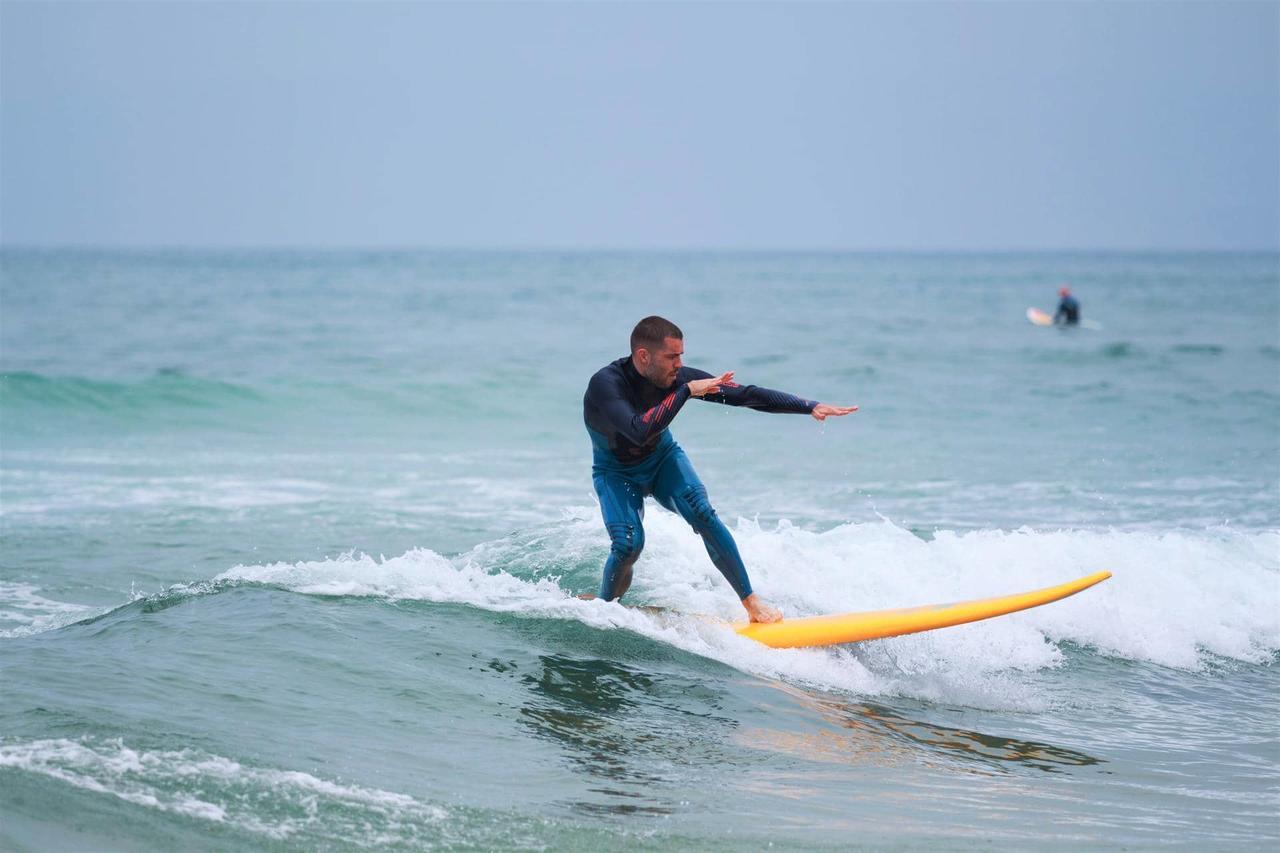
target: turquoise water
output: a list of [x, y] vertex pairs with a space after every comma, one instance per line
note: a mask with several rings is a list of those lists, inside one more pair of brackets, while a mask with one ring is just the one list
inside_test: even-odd
[[[677, 848], [1165, 847], [1252, 848], [1280, 841], [1280, 258], [1273, 254], [1005, 254], [931, 255], [566, 253], [10, 252], [0, 254], [0, 846], [20, 849]], [[690, 402], [672, 425], [742, 549], [757, 590], [792, 615], [921, 604], [1021, 591], [1109, 568], [1115, 578], [1065, 602], [985, 623], [830, 650], [766, 650], [704, 617], [741, 613], [692, 531], [653, 504], [630, 603], [666, 608], [641, 610], [573, 598], [596, 587], [608, 545], [592, 492], [580, 397], [592, 372], [623, 353], [632, 324], [658, 312], [683, 326], [688, 364], [862, 410], [826, 424]], [[1023, 318], [1028, 305], [1051, 309], [1059, 284], [1070, 281], [1098, 331], [1035, 328]]]

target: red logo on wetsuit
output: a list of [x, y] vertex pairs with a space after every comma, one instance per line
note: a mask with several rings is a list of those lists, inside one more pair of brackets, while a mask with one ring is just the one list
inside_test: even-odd
[[647, 424], [657, 415], [660, 420], [662, 416], [673, 405], [676, 394], [674, 391], [666, 397], [659, 405], [645, 412], [642, 416], [642, 421]]

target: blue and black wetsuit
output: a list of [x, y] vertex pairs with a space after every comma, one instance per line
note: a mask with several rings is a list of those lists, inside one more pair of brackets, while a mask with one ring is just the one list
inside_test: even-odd
[[[752, 593], [747, 573], [733, 538], [708, 501], [706, 490], [685, 454], [667, 428], [690, 396], [688, 381], [712, 378], [712, 373], [682, 366], [671, 386], [661, 390], [637, 371], [629, 355], [607, 365], [591, 377], [584, 399], [584, 420], [593, 445], [593, 480], [612, 547], [605, 566], [600, 597], [608, 601], [620, 597], [630, 586], [633, 566], [644, 545], [643, 526], [644, 498], [651, 493], [663, 507], [679, 514], [702, 536], [710, 557], [741, 599]], [[703, 400], [775, 413], [811, 413], [817, 402], [757, 386], [724, 383], [719, 393], [703, 396]]]
[[1080, 319], [1080, 307], [1078, 301], [1072, 296], [1068, 295], [1062, 297], [1054, 317], [1054, 324], [1074, 325], [1078, 324]]

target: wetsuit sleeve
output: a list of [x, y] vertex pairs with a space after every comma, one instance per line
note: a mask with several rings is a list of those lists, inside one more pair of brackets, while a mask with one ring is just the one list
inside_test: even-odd
[[[768, 413], [787, 413], [810, 414], [818, 401], [804, 399], [788, 393], [753, 385], [742, 385], [731, 383], [722, 384], [720, 393], [706, 395], [701, 399], [732, 406], [745, 407]], [[681, 378], [685, 383], [690, 379], [712, 379], [712, 375], [696, 368], [684, 368]]]
[[655, 406], [643, 412], [637, 411], [622, 392], [617, 383], [608, 377], [597, 374], [591, 381], [588, 392], [601, 414], [613, 429], [634, 444], [641, 445], [651, 436], [666, 428], [690, 396], [687, 384], [681, 383]]

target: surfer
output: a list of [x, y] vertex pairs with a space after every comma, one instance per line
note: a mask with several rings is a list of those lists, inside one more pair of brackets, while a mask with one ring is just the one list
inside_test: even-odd
[[1069, 287], [1062, 286], [1058, 293], [1060, 300], [1058, 307], [1053, 319], [1054, 324], [1071, 325], [1077, 325], [1080, 321], [1080, 304], [1071, 293]]
[[584, 419], [593, 447], [593, 481], [612, 546], [604, 568], [600, 597], [607, 601], [621, 597], [631, 585], [633, 567], [644, 546], [643, 518], [645, 497], [650, 494], [665, 508], [681, 515], [703, 539], [710, 558], [738, 595], [752, 622], [776, 622], [783, 615], [754, 593], [735, 541], [708, 501], [706, 490], [685, 454], [672, 437], [667, 427], [690, 397], [767, 412], [808, 414], [820, 421], [856, 411], [857, 407], [833, 406], [757, 386], [736, 384], [733, 371], [715, 375], [683, 365], [683, 334], [676, 325], [661, 317], [649, 316], [639, 322], [630, 335], [631, 354], [615, 360], [594, 374], [584, 396]]

